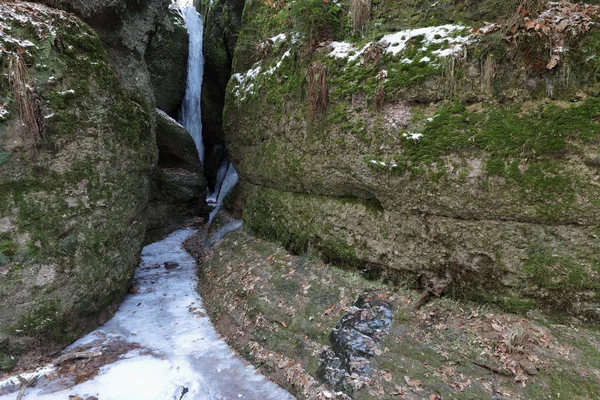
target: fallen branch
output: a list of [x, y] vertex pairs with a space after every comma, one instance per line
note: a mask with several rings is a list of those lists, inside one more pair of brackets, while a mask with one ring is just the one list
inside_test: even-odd
[[450, 278], [443, 278], [436, 277], [429, 279], [425, 285], [426, 289], [422, 293], [417, 300], [410, 305], [410, 310], [415, 311], [421, 307], [433, 296], [440, 297], [450, 282]]
[[34, 386], [37, 381], [39, 377], [35, 376], [33, 377], [29, 380], [21, 376], [17, 377], [21, 385], [21, 386], [18, 394], [16, 400], [22, 400], [25, 394], [25, 392], [29, 387]]
[[55, 359], [52, 363], [56, 366], [60, 365], [68, 361], [76, 359], [88, 359], [101, 356], [103, 353], [100, 351], [93, 352], [78, 352], [68, 353], [61, 356]]

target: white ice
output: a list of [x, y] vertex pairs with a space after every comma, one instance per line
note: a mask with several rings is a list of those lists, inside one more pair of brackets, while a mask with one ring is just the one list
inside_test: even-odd
[[[191, 228], [175, 232], [163, 240], [145, 247], [142, 254], [142, 260], [135, 276], [139, 289], [138, 294], [128, 294], [112, 319], [102, 326], [71, 345], [68, 350], [76, 350], [83, 346], [93, 344], [100, 350], [108, 346], [111, 341], [127, 342], [139, 345], [141, 349], [130, 351], [115, 362], [103, 367], [96, 377], [68, 389], [52, 392], [51, 385], [40, 385], [27, 389], [24, 400], [66, 400], [70, 395], [95, 396], [102, 400], [212, 400], [237, 399], [260, 400], [281, 400], [294, 399], [291, 395], [256, 372], [252, 366], [248, 366], [232, 352], [224, 340], [220, 339], [204, 310], [201, 297], [197, 293], [196, 262], [182, 247], [182, 242], [194, 232]], [[166, 261], [177, 262], [180, 266], [168, 271], [162, 266]], [[17, 398], [17, 392], [0, 396], [0, 400], [13, 400]], [[0, 388], [7, 386], [6, 380], [0, 382]], [[48, 373], [51, 369], [47, 369], [38, 374]]]

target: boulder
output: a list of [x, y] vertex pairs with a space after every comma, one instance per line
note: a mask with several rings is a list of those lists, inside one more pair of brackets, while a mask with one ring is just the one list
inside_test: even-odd
[[111, 316], [127, 289], [137, 266], [146, 228], [145, 214], [150, 184], [149, 177], [158, 158], [153, 134], [154, 114], [145, 99], [123, 89], [99, 37], [87, 24], [71, 14], [32, 3], [0, 3], [0, 25], [2, 32], [0, 50], [0, 258], [0, 365], [6, 370], [20, 353], [44, 354], [66, 344]]
[[159, 153], [159, 160], [152, 179], [150, 201], [148, 209], [149, 226], [146, 235], [146, 242], [151, 242], [157, 240], [176, 229], [186, 222], [206, 212], [206, 181], [194, 141], [185, 129], [162, 111], [157, 110], [157, 142]]
[[171, 116], [175, 117], [185, 93], [186, 88], [188, 49], [188, 35], [184, 20], [177, 6], [172, 5], [152, 38], [144, 56], [150, 75], [154, 95], [156, 102], [156, 107], [164, 111]]

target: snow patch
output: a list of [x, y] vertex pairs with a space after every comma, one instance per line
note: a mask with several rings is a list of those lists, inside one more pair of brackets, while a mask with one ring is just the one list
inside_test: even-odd
[[265, 74], [271, 75], [278, 70], [281, 66], [284, 60], [291, 55], [291, 50], [287, 50], [280, 59], [275, 66], [266, 71], [265, 70]]
[[402, 136], [408, 139], [415, 140], [415, 141], [420, 139], [423, 135], [424, 134], [418, 133], [404, 133]]
[[[405, 30], [383, 36], [377, 43], [386, 47], [386, 53], [396, 56], [405, 49], [409, 40], [418, 36], [424, 36], [422, 51], [427, 51], [428, 46], [435, 44], [440, 44], [446, 41], [450, 47], [433, 51], [431, 52], [439, 57], [444, 57], [458, 52], [462, 49], [462, 45], [469, 43], [472, 39], [471, 35], [464, 36], [456, 35], [452, 37], [452, 33], [464, 31], [467, 27], [460, 25], [454, 25], [449, 24], [438, 26]], [[337, 58], [347, 58], [350, 63], [355, 60], [367, 49], [373, 44], [372, 41], [359, 50], [352, 43], [334, 41], [329, 43], [333, 50], [328, 55]], [[403, 58], [402, 63], [411, 64], [413, 60]], [[428, 56], [421, 59], [429, 58], [426, 62], [432, 61]]]
[[453, 32], [466, 30], [467, 27], [460, 25], [454, 25], [448, 24], [444, 25], [422, 28], [405, 30], [386, 35], [378, 42], [382, 44], [390, 44], [385, 52], [395, 55], [405, 49], [408, 41], [415, 37], [423, 35], [424, 37], [423, 43], [424, 45], [423, 50], [426, 50], [428, 45], [433, 44], [438, 44], [442, 43], [446, 40], [448, 40], [449, 44], [463, 44], [469, 42], [471, 36], [465, 36], [449, 37]]
[[251, 81], [255, 79], [260, 73], [263, 68], [257, 63], [254, 68], [250, 69], [243, 74], [237, 73], [232, 76], [239, 83], [233, 86], [232, 92], [236, 95], [235, 96], [241, 100], [244, 100], [248, 94], [254, 94], [254, 85]]
[[274, 45], [286, 40], [287, 39], [287, 35], [283, 33], [282, 33], [280, 34], [279, 34], [270, 38], [270, 40]]

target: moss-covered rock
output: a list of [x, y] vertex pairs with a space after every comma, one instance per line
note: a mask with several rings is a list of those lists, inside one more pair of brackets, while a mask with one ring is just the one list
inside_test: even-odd
[[234, 52], [241, 23], [242, 12], [245, 0], [220, 0], [218, 1], [203, 1], [198, 9], [204, 15], [205, 25], [205, 32], [203, 44], [203, 51], [205, 59], [204, 70], [204, 77], [202, 91], [202, 109], [203, 135], [208, 146], [213, 146], [224, 142], [222, 127], [222, 114], [225, 98], [225, 88], [230, 77]]
[[172, 0], [151, 0], [147, 1], [131, 0], [38, 0], [38, 2], [73, 13], [83, 20], [98, 33], [108, 52], [109, 56], [115, 67], [122, 85], [130, 90], [142, 93], [150, 103], [154, 102], [151, 80], [144, 56], [151, 39], [159, 29], [168, 12]]
[[152, 177], [150, 200], [148, 211], [148, 228], [146, 234], [146, 242], [152, 242], [157, 240], [181, 226], [187, 221], [202, 214], [207, 212], [206, 199], [206, 180], [203, 174], [202, 164], [199, 159], [195, 143], [187, 131], [163, 112], [159, 111], [157, 115], [157, 129], [156, 134], [159, 153], [159, 158], [157, 166]]
[[0, 154], [8, 154], [0, 165], [0, 325], [0, 356], [3, 360], [34, 349], [42, 353], [71, 341], [79, 334], [109, 317], [127, 288], [137, 265], [146, 226], [145, 212], [149, 189], [149, 177], [157, 157], [153, 133], [154, 115], [144, 98], [124, 91], [97, 34], [83, 22], [70, 14], [30, 3], [1, 3], [0, 8], [1, 41], [0, 76]]
[[[545, 307], [599, 322], [598, 283], [598, 226], [600, 222], [600, 173], [594, 161], [598, 155], [600, 125], [596, 120], [600, 89], [597, 83], [598, 30], [574, 23], [538, 34], [530, 23], [564, 11], [556, 5], [540, 17], [536, 12], [542, 6], [533, 1], [526, 16], [504, 7], [490, 8], [495, 2], [477, 2], [467, 11], [464, 2], [437, 2], [432, 11], [444, 6], [443, 18], [433, 21], [426, 2], [373, 2], [372, 17], [362, 37], [352, 32], [346, 16], [350, 1], [340, 1], [323, 8], [323, 12], [334, 12], [341, 28], [328, 30], [329, 40], [310, 42], [311, 33], [294, 31], [294, 3], [248, 1], [234, 63], [235, 74], [228, 87], [224, 117], [228, 148], [247, 190], [245, 219], [255, 231], [297, 248], [318, 247], [329, 259], [376, 265], [412, 283], [435, 276], [447, 276], [452, 282], [447, 290], [463, 296], [506, 304], [510, 308]], [[544, 48], [545, 43], [567, 30], [564, 43], [570, 50]], [[500, 18], [498, 24], [470, 31], [491, 15]], [[588, 23], [599, 19], [598, 7], [590, 7]], [[565, 5], [569, 10], [580, 13], [582, 5]]]
[[171, 116], [175, 117], [185, 94], [187, 74], [188, 48], [188, 35], [183, 17], [176, 6], [172, 5], [151, 40], [144, 56], [149, 71], [156, 103], [156, 107], [164, 111]]

